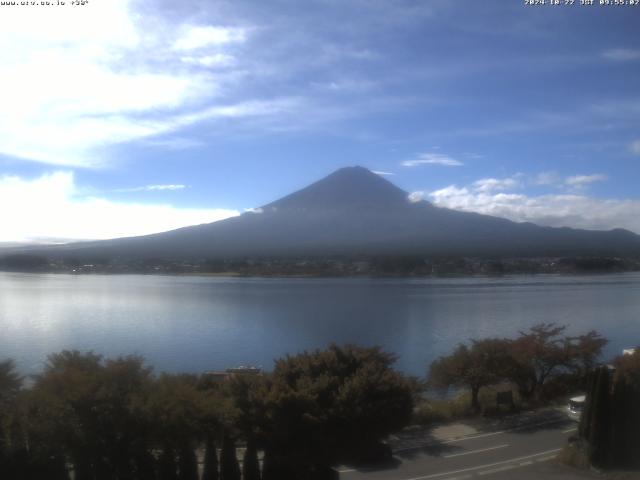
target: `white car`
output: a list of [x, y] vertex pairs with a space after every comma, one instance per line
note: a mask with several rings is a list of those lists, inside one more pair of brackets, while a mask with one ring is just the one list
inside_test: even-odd
[[581, 395], [570, 398], [567, 407], [567, 413], [570, 418], [574, 420], [579, 421], [584, 408], [586, 399], [586, 395]]

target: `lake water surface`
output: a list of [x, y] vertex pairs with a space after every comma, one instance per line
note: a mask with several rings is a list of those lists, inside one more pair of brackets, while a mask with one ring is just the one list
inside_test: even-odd
[[397, 367], [410, 374], [424, 375], [427, 364], [462, 341], [489, 336], [510, 336], [539, 322], [555, 322], [569, 326], [568, 333], [581, 333], [595, 328], [610, 340], [606, 356], [618, 354], [622, 348], [640, 344], [640, 274], [584, 276], [514, 276], [495, 278], [414, 279], [259, 279], [180, 276], [23, 274], [0, 273], [0, 358], [13, 357], [23, 373], [37, 373], [49, 353], [67, 349], [91, 350], [110, 356], [135, 353], [143, 355], [158, 371], [202, 371], [249, 364], [272, 368], [274, 358], [307, 349], [323, 348], [332, 342], [382, 346], [399, 356]]

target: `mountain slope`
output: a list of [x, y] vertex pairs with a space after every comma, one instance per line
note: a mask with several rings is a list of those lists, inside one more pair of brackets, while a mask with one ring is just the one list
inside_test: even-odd
[[496, 217], [436, 207], [425, 201], [412, 203], [407, 200], [407, 193], [361, 166], [341, 169], [305, 188], [239, 217], [147, 236], [83, 243], [39, 249], [38, 253], [53, 257], [140, 259], [156, 257], [172, 259], [240, 257], [351, 255], [358, 254], [401, 254], [491, 256], [625, 255], [640, 255], [640, 236], [624, 230], [592, 231], [563, 228], [542, 227], [529, 223], [518, 223]]

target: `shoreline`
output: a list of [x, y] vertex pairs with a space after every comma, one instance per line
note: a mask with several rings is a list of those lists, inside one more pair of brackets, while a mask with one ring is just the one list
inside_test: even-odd
[[63, 271], [47, 270], [37, 271], [15, 270], [6, 270], [0, 269], [0, 274], [9, 273], [19, 274], [81, 276], [123, 276], [127, 275], [169, 277], [237, 278], [256, 279], [408, 279], [470, 279], [522, 277], [557, 276], [577, 276], [575, 277], [618, 275], [640, 273], [640, 269], [621, 270], [577, 271], [530, 271], [499, 273], [450, 273], [428, 274], [360, 274], [293, 274], [277, 273], [269, 274], [233, 272], [160, 272], [138, 271]]

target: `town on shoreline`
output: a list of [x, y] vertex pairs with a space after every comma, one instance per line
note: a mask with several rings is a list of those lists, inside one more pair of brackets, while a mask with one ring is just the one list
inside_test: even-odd
[[640, 258], [630, 257], [589, 256], [501, 258], [464, 257], [428, 257], [417, 255], [300, 257], [195, 259], [170, 259], [152, 258], [139, 260], [117, 259], [85, 259], [77, 258], [53, 259], [29, 254], [11, 253], [0, 257], [0, 271], [56, 273], [96, 273], [107, 274], [130, 273], [153, 274], [194, 274], [224, 276], [244, 276], [267, 277], [274, 276], [307, 277], [416, 277], [534, 274], [614, 273], [640, 271]]

